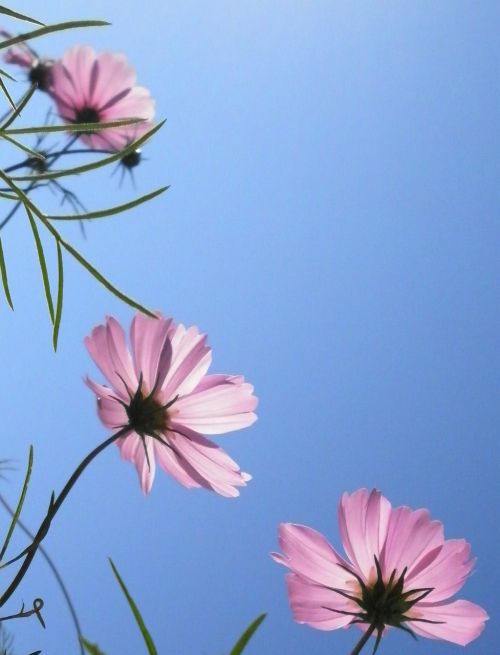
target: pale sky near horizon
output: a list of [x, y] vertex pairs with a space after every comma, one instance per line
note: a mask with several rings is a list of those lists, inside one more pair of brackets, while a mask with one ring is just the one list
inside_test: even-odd
[[[84, 239], [75, 225], [61, 228], [68, 239], [118, 286], [143, 303], [207, 332], [215, 354], [211, 372], [241, 373], [256, 386], [259, 420], [252, 428], [214, 439], [254, 478], [236, 501], [198, 490], [188, 491], [160, 472], [149, 497], [142, 497], [134, 468], [109, 449], [89, 468], [57, 517], [46, 544], [71, 591], [86, 636], [109, 655], [147, 652], [106, 559], [111, 555], [140, 608], [161, 655], [222, 655], [259, 612], [269, 613], [246, 654], [347, 655], [359, 636], [357, 630], [321, 632], [294, 623], [288, 606], [283, 569], [271, 561], [279, 522], [291, 521], [317, 528], [341, 551], [336, 508], [342, 492], [378, 486], [395, 506], [427, 507], [444, 525], [447, 538], [467, 538], [478, 565], [458, 596], [482, 605], [492, 616], [483, 635], [466, 648], [467, 655], [494, 654], [499, 642], [498, 399], [499, 150], [500, 138], [499, 3], [491, 1], [351, 2], [281, 0], [148, 3], [84, 0], [61, 3], [26, 0], [15, 7], [48, 23], [63, 19], [104, 18], [113, 26], [50, 36], [33, 44], [41, 54], [57, 57], [75, 42], [126, 54], [156, 99], [157, 119], [168, 118], [165, 127], [144, 149], [145, 160], [135, 172], [135, 186], [108, 171], [68, 182], [91, 210], [119, 202], [169, 183], [167, 194], [126, 214], [88, 225]], [[0, 301], [4, 390], [1, 405], [4, 435], [1, 456], [14, 459], [18, 469], [0, 481], [1, 493], [15, 503], [30, 442], [35, 448], [34, 472], [23, 518], [33, 528], [43, 515], [53, 488], [59, 489], [80, 459], [108, 434], [96, 417], [94, 397], [82, 382], [87, 372], [102, 380], [83, 347], [83, 337], [109, 313], [128, 325], [134, 313], [67, 260], [65, 306], [58, 354], [52, 353], [50, 328], [31, 234], [20, 212], [2, 234], [15, 306], [14, 314]], [[68, 612], [46, 564], [39, 559], [9, 611], [42, 595], [47, 628], [44, 632], [34, 619], [10, 624], [19, 655], [41, 648], [44, 655], [78, 653]], [[380, 655], [450, 655], [462, 649], [443, 642], [419, 640], [392, 631], [380, 646]], [[23, 120], [43, 121], [50, 102], [40, 94]], [[42, 207], [58, 208], [58, 200], [45, 189], [36, 196]]]

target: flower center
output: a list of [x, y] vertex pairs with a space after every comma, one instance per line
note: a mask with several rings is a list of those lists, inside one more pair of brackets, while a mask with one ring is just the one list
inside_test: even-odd
[[362, 591], [362, 605], [368, 623], [380, 626], [390, 625], [393, 626], [399, 626], [401, 622], [405, 620], [405, 612], [411, 607], [412, 603], [405, 600], [403, 593], [404, 576], [395, 580], [396, 574], [395, 570], [387, 583], [379, 576], [374, 585], [370, 587], [365, 587]]
[[[98, 110], [92, 107], [83, 107], [76, 112], [75, 118], [73, 122], [77, 124], [82, 123], [100, 123], [100, 116]], [[81, 134], [92, 134], [92, 131], [85, 131]]]
[[411, 630], [405, 623], [413, 621], [426, 621], [432, 623], [439, 623], [422, 619], [418, 619], [408, 616], [408, 611], [417, 603], [422, 600], [432, 592], [433, 588], [420, 588], [405, 590], [406, 567], [397, 578], [397, 571], [393, 570], [388, 580], [384, 580], [382, 569], [377, 557], [374, 557], [377, 576], [376, 581], [368, 586], [358, 574], [350, 568], [338, 564], [346, 571], [355, 577], [359, 585], [359, 592], [355, 595], [339, 589], [332, 590], [349, 599], [358, 606], [357, 611], [346, 612], [327, 607], [324, 607], [332, 611], [353, 616], [353, 623], [367, 624], [377, 631], [377, 639], [374, 651], [375, 653], [386, 625], [399, 628], [413, 635]]
[[142, 150], [138, 149], [133, 151], [122, 157], [121, 162], [126, 168], [130, 169], [135, 167], [139, 165], [141, 161], [141, 151]]
[[29, 82], [38, 84], [38, 89], [47, 92], [51, 84], [52, 78], [51, 68], [52, 70], [52, 64], [36, 59], [29, 72]]
[[136, 432], [141, 435], [155, 435], [164, 430], [166, 425], [166, 408], [156, 401], [152, 395], [144, 396], [140, 387], [131, 399], [129, 404], [126, 409], [130, 427]]

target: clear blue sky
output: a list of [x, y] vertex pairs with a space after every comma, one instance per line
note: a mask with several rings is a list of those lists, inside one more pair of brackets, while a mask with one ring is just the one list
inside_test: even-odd
[[[301, 522], [319, 529], [340, 547], [335, 507], [343, 490], [377, 486], [397, 505], [424, 506], [445, 523], [446, 536], [469, 539], [478, 565], [460, 595], [485, 607], [492, 617], [483, 636], [466, 649], [470, 655], [496, 652], [499, 641], [498, 341], [500, 80], [499, 2], [450, 0], [410, 2], [200, 1], [150, 2], [77, 0], [67, 3], [26, 1], [16, 7], [49, 22], [65, 18], [107, 18], [113, 27], [53, 36], [37, 43], [39, 51], [56, 57], [75, 42], [126, 53], [157, 100], [157, 116], [169, 122], [146, 150], [147, 161], [137, 170], [136, 189], [105, 172], [74, 185], [90, 209], [105, 206], [168, 182], [173, 187], [165, 196], [131, 213], [90, 225], [84, 241], [75, 225], [66, 228], [65, 235], [122, 288], [149, 305], [208, 332], [214, 351], [213, 372], [244, 373], [260, 398], [258, 424], [218, 440], [254, 479], [236, 502], [183, 488], [160, 474], [149, 498], [142, 497], [134, 469], [110, 449], [88, 470], [57, 519], [46, 544], [70, 588], [86, 635], [109, 654], [146, 652], [106, 560], [112, 556], [137, 601], [162, 655], [223, 655], [247, 623], [262, 611], [270, 612], [247, 655], [347, 654], [358, 636], [357, 631], [323, 633], [293, 623], [287, 602], [283, 570], [270, 560], [279, 521]], [[128, 323], [133, 314], [68, 260], [66, 298], [59, 352], [54, 357], [33, 242], [21, 213], [3, 234], [16, 312], [1, 304], [3, 392], [1, 456], [17, 459], [19, 470], [0, 486], [10, 500], [16, 497], [29, 444], [35, 444], [35, 470], [24, 519], [34, 527], [45, 511], [52, 488], [59, 489], [77, 462], [107, 434], [96, 417], [93, 394], [81, 382], [87, 372], [95, 373], [81, 339], [108, 313]], [[68, 613], [44, 561], [38, 560], [16, 601], [45, 598], [46, 632], [33, 619], [12, 625], [19, 655], [41, 648], [49, 655], [77, 653]], [[391, 633], [381, 646], [381, 654], [448, 655], [461, 648]], [[42, 96], [29, 117], [41, 120], [48, 104]], [[44, 208], [57, 206], [47, 191], [37, 197]]]

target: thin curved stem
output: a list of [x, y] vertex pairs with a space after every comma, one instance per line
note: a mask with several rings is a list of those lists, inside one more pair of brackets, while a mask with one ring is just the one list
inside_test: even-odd
[[125, 426], [94, 449], [85, 457], [70, 477], [60, 493], [57, 497], [52, 496], [48, 511], [39, 528], [31, 545], [26, 550], [26, 556], [17, 573], [14, 578], [0, 598], [0, 607], [3, 606], [16, 590], [28, 570], [41, 543], [47, 534], [52, 521], [69, 493], [85, 469], [95, 458], [98, 455], [110, 445], [127, 434], [130, 430], [129, 426]]
[[[64, 597], [74, 625], [80, 649], [81, 655], [84, 655], [84, 650], [81, 641], [82, 631], [80, 623], [73, 603], [68, 590], [61, 575], [58, 570], [55, 564], [41, 544], [38, 548], [42, 556], [46, 561], [56, 580]], [[34, 535], [18, 517], [16, 524], [32, 541], [36, 538]], [[9, 514], [13, 517], [14, 511], [0, 493], [0, 502]]]
[[[45, 160], [47, 161], [47, 165], [49, 166], [62, 155], [83, 154], [105, 154], [109, 155], [114, 153], [115, 151], [108, 149], [92, 149], [86, 148], [66, 149], [64, 148], [58, 151], [52, 152], [45, 155]], [[3, 169], [4, 173], [10, 173], [23, 168], [28, 167], [34, 158], [32, 157], [28, 157], [22, 161], [7, 167]]]
[[349, 655], [359, 655], [359, 654], [375, 630], [377, 625], [371, 624], [365, 632], [354, 648]]

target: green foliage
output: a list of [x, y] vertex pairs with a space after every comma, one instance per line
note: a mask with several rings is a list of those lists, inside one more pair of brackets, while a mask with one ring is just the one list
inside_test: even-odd
[[[42, 182], [68, 176], [78, 175], [92, 171], [109, 165], [118, 162], [126, 156], [139, 148], [164, 125], [165, 121], [162, 121], [146, 133], [141, 137], [119, 152], [87, 164], [65, 169], [49, 171], [34, 175], [14, 176], [10, 179], [15, 182]], [[101, 123], [99, 127], [108, 127], [117, 123]], [[125, 123], [121, 122], [119, 123], [127, 125], [131, 123], [128, 119]], [[9, 130], [9, 134], [15, 133]], [[0, 137], [3, 135], [0, 130]], [[58, 128], [62, 126], [53, 126]]]
[[0, 13], [13, 18], [23, 21], [28, 22], [42, 26], [45, 25], [38, 20], [17, 12], [11, 9], [4, 6], [0, 5]]
[[266, 617], [267, 615], [265, 612], [256, 618], [245, 630], [231, 650], [230, 655], [241, 655], [250, 640], [259, 627]]
[[113, 216], [133, 208], [150, 200], [161, 194], [169, 188], [167, 185], [126, 203], [106, 209], [78, 214], [66, 215], [51, 215], [46, 217], [50, 220], [66, 221], [77, 220], [90, 220]]
[[80, 21], [68, 21], [46, 26], [44, 26], [30, 32], [23, 33], [0, 42], [0, 50], [11, 47], [11, 46], [31, 40], [48, 34], [71, 29], [92, 27], [109, 26], [108, 22], [100, 20], [82, 20]]
[[125, 596], [136, 621], [140, 630], [147, 648], [148, 655], [158, 655], [158, 652], [149, 632], [146, 627], [137, 606], [131, 596], [112, 560], [109, 557], [110, 564], [114, 574]]
[[[51, 216], [47, 215], [28, 197], [28, 193], [33, 189], [63, 177], [78, 175], [102, 168], [117, 162], [140, 147], [163, 126], [163, 121], [121, 151], [95, 160], [83, 165], [47, 171], [59, 157], [45, 158], [43, 154], [20, 141], [19, 137], [57, 133], [74, 133], [74, 140], [83, 132], [93, 132], [130, 125], [142, 121], [137, 118], [123, 119], [102, 123], [55, 125], [46, 125], [30, 127], [12, 127], [34, 94], [37, 85], [32, 85], [16, 105], [9, 96], [3, 77], [13, 79], [7, 72], [0, 70], [0, 86], [9, 100], [12, 108], [0, 123], [0, 137], [27, 155], [25, 166], [31, 166], [31, 161], [41, 160], [39, 169], [34, 163], [30, 174], [14, 176], [0, 169], [0, 178], [11, 192], [0, 191], [0, 198], [15, 203], [12, 212], [19, 206], [23, 206], [33, 233], [49, 315], [53, 328], [53, 345], [56, 350], [62, 315], [64, 294], [63, 251], [67, 253], [111, 293], [133, 308], [150, 316], [155, 314], [120, 290], [114, 285], [93, 265], [59, 234], [50, 222], [101, 218], [113, 216], [151, 200], [165, 191], [169, 187], [161, 187], [122, 204], [103, 209]], [[0, 50], [58, 31], [86, 27], [92, 27], [108, 25], [105, 21], [95, 20], [69, 21], [47, 26], [38, 20], [14, 11], [0, 5], [0, 14], [39, 25], [36, 29], [6, 39], [0, 43]], [[39, 230], [40, 226], [48, 232], [55, 242], [57, 250], [57, 298], [54, 303], [45, 251]], [[8, 281], [7, 267], [2, 245], [0, 241], [0, 272], [4, 293], [9, 306], [13, 307]], [[24, 182], [29, 184], [23, 189], [18, 184]], [[22, 164], [12, 168], [23, 168]]]
[[16, 509], [13, 514], [11, 522], [2, 547], [0, 551], [0, 563], [3, 558], [7, 549], [14, 530], [21, 513], [28, 487], [31, 475], [33, 462], [33, 446], [30, 446], [27, 469], [23, 486], [19, 500]]
[[80, 640], [86, 651], [90, 655], [105, 655], [105, 653], [98, 648], [97, 644], [93, 644], [88, 641], [83, 637], [81, 637]]
[[46, 299], [49, 313], [52, 324], [54, 323], [54, 312], [53, 303], [50, 286], [50, 282], [42, 243], [39, 234], [36, 222], [30, 208], [25, 204], [25, 209], [30, 223], [34, 238], [38, 256]]
[[4, 292], [7, 301], [11, 309], [14, 309], [9, 287], [8, 280], [6, 264], [3, 249], [2, 242], [0, 238], [0, 270]]
[[56, 351], [57, 347], [60, 324], [62, 316], [64, 281], [64, 275], [62, 253], [60, 242], [56, 240], [57, 250], [58, 272], [58, 290], [55, 315], [53, 331], [53, 343], [54, 351]]

